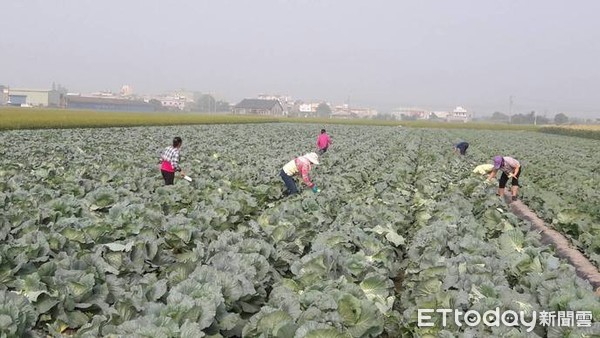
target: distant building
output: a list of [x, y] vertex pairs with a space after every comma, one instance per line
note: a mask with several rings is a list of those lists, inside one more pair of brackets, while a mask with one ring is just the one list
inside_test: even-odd
[[133, 89], [131, 86], [127, 85], [123, 85], [121, 88], [120, 92], [120, 96], [128, 97], [133, 95]]
[[89, 97], [98, 97], [113, 98], [117, 98], [118, 96], [111, 91], [98, 91], [100, 92], [96, 92], [89, 94]]
[[181, 89], [182, 90], [177, 90], [170, 93], [169, 92], [167, 96], [178, 97], [183, 98], [189, 102], [194, 102], [195, 98], [199, 93], [194, 92]]
[[7, 100], [8, 105], [20, 107], [23, 106], [28, 106], [27, 101], [27, 96], [25, 95], [17, 95], [9, 94], [8, 97], [8, 102]]
[[169, 97], [164, 97], [159, 99], [159, 102], [160, 100], [162, 106], [168, 109], [171, 109], [184, 110], [188, 101], [185, 97], [177, 96], [167, 96]]
[[298, 108], [299, 112], [305, 114], [312, 115], [316, 114], [318, 106], [321, 104], [319, 103], [303, 103], [298, 106]]
[[377, 110], [368, 108], [352, 108], [350, 111], [358, 118], [373, 118], [377, 116], [378, 114]]
[[26, 105], [38, 107], [60, 107], [64, 101], [64, 95], [60, 92], [56, 90], [11, 88], [8, 91], [9, 100], [11, 105]]
[[449, 122], [469, 122], [472, 118], [472, 114], [471, 114], [464, 108], [460, 106], [458, 106], [451, 112], [447, 114], [446, 120]]
[[71, 109], [96, 110], [130, 112], [151, 112], [155, 111], [155, 106], [146, 102], [138, 100], [132, 100], [115, 98], [80, 96], [67, 96], [66, 101], [66, 108]]
[[7, 105], [9, 98], [8, 87], [1, 85], [0, 86], [0, 106], [2, 106]]
[[331, 115], [332, 118], [341, 118], [343, 119], [356, 118], [356, 115], [347, 110], [337, 110], [337, 109], [333, 111]]
[[391, 115], [398, 119], [429, 119], [430, 115], [430, 112], [424, 109], [418, 108], [398, 108], [391, 113]]
[[376, 110], [368, 108], [357, 108], [351, 107], [347, 104], [342, 104], [344, 105], [335, 106], [332, 112], [331, 116], [335, 118], [372, 118], [378, 115], [378, 113]]
[[432, 111], [429, 116], [429, 119], [437, 119], [446, 120], [449, 113], [448, 111]]
[[278, 100], [281, 105], [283, 109], [283, 115], [287, 115], [293, 112], [295, 107], [296, 102], [292, 99], [292, 97], [287, 95], [269, 94], [259, 94], [257, 98], [263, 100]]
[[247, 99], [244, 99], [233, 107], [233, 114], [247, 114], [266, 115], [279, 116], [283, 115], [284, 110], [281, 104], [278, 100]]

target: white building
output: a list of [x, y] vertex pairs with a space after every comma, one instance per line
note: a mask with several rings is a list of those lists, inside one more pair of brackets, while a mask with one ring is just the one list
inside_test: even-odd
[[298, 109], [301, 113], [314, 114], [315, 114], [320, 103], [303, 103], [299, 105]]
[[472, 118], [472, 114], [470, 113], [464, 108], [460, 106], [457, 106], [454, 110], [447, 115], [446, 120], [449, 122], [467, 122], [471, 120]]
[[121, 88], [120, 93], [121, 96], [132, 96], [133, 94], [133, 89], [131, 86], [127, 85], [123, 85]]
[[284, 95], [264, 94], [259, 94], [258, 97], [258, 99], [267, 100], [277, 100], [281, 103], [283, 104], [284, 103], [293, 102], [291, 96]]
[[179, 96], [166, 96], [168, 97], [163, 97], [159, 99], [163, 107], [169, 108], [173, 109], [184, 110], [188, 101], [185, 97]]
[[395, 110], [391, 113], [391, 115], [398, 119], [402, 118], [404, 116], [409, 118], [420, 119], [429, 119], [430, 115], [430, 112], [424, 109], [420, 108], [411, 107], [408, 107], [404, 108], [399, 108]]

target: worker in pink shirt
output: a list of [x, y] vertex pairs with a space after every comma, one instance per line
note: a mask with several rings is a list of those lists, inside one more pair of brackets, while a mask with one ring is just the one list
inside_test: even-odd
[[297, 187], [293, 177], [294, 175], [299, 174], [302, 178], [305, 184], [315, 193], [319, 191], [316, 185], [311, 180], [309, 176], [313, 164], [318, 166], [319, 162], [317, 153], [312, 152], [296, 158], [285, 165], [280, 172], [280, 174], [287, 188], [286, 195], [292, 195], [298, 193]]
[[330, 136], [327, 134], [325, 129], [321, 129], [321, 132], [317, 139], [317, 142], [318, 154], [321, 155], [326, 152], [328, 148], [332, 143]]

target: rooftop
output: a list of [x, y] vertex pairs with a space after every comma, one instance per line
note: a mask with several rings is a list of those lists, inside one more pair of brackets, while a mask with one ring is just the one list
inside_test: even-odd
[[234, 108], [249, 109], [270, 109], [274, 107], [276, 105], [280, 105], [279, 101], [275, 100], [252, 99], [245, 99], [240, 102], [236, 104]]

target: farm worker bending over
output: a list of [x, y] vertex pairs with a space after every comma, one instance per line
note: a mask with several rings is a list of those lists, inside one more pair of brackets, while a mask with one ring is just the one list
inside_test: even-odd
[[470, 144], [464, 141], [462, 141], [455, 145], [454, 149], [455, 153], [459, 152], [460, 150], [460, 155], [465, 155], [467, 150]]
[[160, 159], [161, 163], [161, 169], [162, 175], [165, 181], [165, 185], [173, 185], [175, 174], [175, 172], [179, 172], [183, 178], [186, 175], [181, 171], [181, 167], [179, 165], [180, 149], [182, 145], [182, 139], [179, 137], [174, 137], [172, 146], [165, 148], [161, 155]]
[[493, 164], [483, 164], [478, 166], [473, 170], [473, 174], [474, 173], [482, 175], [488, 174], [493, 170], [494, 166]]
[[493, 169], [489, 175], [487, 180], [489, 181], [496, 176], [496, 172], [499, 170], [503, 171], [499, 181], [499, 186], [497, 194], [499, 196], [504, 196], [504, 189], [509, 178], [513, 179], [511, 183], [512, 185], [512, 199], [513, 201], [517, 200], [517, 196], [519, 185], [518, 179], [522, 170], [520, 163], [515, 159], [511, 157], [495, 156], [494, 159], [494, 165]]
[[330, 136], [327, 134], [325, 129], [321, 129], [321, 132], [317, 139], [317, 142], [318, 154], [321, 155], [326, 152], [328, 148], [332, 143]]
[[285, 165], [280, 172], [280, 174], [287, 188], [286, 195], [292, 195], [298, 193], [297, 187], [293, 177], [296, 174], [300, 174], [306, 185], [311, 188], [314, 193], [319, 191], [316, 185], [310, 181], [309, 173], [312, 168], [312, 164], [318, 165], [319, 163], [317, 153], [312, 152], [296, 158]]

